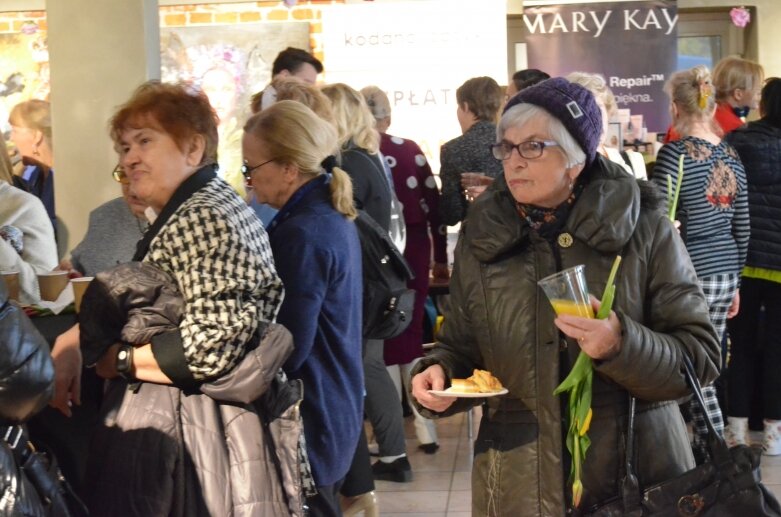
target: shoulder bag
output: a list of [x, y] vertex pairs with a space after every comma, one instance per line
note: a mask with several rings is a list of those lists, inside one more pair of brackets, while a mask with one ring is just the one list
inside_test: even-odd
[[684, 373], [693, 393], [696, 403], [702, 407], [708, 430], [709, 459], [703, 464], [681, 475], [649, 487], [640, 487], [633, 465], [635, 398], [630, 398], [626, 441], [625, 476], [621, 484], [621, 495], [591, 509], [583, 514], [594, 517], [675, 517], [712, 517], [716, 516], [761, 517], [781, 517], [781, 507], [776, 499], [761, 482], [760, 467], [761, 450], [744, 445], [728, 448], [722, 437], [716, 432], [705, 408], [702, 391], [689, 356], [683, 355]]
[[25, 485], [34, 488], [45, 516], [56, 517], [87, 517], [89, 513], [85, 505], [78, 497], [62, 474], [53, 455], [36, 450], [28, 438], [24, 427], [17, 425], [0, 427], [4, 440], [13, 453], [14, 460]]

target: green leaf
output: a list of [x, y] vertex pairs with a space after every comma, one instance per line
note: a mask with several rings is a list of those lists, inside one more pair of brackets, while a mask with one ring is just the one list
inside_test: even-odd
[[577, 420], [579, 425], [586, 420], [590, 407], [591, 409], [592, 395], [593, 371], [586, 377], [582, 387], [577, 406]]
[[615, 294], [615, 278], [622, 259], [621, 255], [617, 255], [611, 268], [599, 309], [596, 316], [597, 319], [604, 319], [608, 317], [613, 305]]
[[578, 383], [581, 382], [592, 368], [592, 359], [585, 354], [581, 352], [578, 356], [575, 363], [567, 377], [562, 382], [554, 391], [554, 395], [558, 395], [571, 389]]
[[591, 444], [591, 441], [587, 434], [579, 438], [580, 442], [580, 448], [584, 461], [585, 459], [586, 453]]
[[[685, 155], [681, 154], [679, 158], [678, 175], [675, 191], [671, 204], [668, 204], [669, 212], [669, 217], [671, 221], [674, 221], [680, 192], [683, 181], [684, 171], [683, 164]], [[669, 180], [669, 174], [668, 177]]]

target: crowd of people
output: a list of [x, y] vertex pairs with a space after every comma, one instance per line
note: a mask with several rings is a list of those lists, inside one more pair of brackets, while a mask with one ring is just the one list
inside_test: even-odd
[[[555, 78], [539, 70], [519, 70], [504, 89], [492, 77], [470, 77], [455, 91], [461, 135], [442, 146], [438, 177], [415, 141], [392, 135], [392, 104], [380, 85], [315, 84], [324, 66], [310, 53], [289, 47], [276, 58], [271, 82], [253, 97], [241, 142], [243, 188], [228, 183], [217, 159], [219, 118], [205, 92], [180, 83], [145, 82], [110, 118], [109, 135], [119, 157], [112, 173], [122, 195], [92, 210], [85, 239], [58, 261], [50, 115], [46, 101], [29, 100], [10, 111], [11, 139], [22, 161], [15, 171], [7, 153], [0, 153], [0, 270], [18, 275], [18, 302], [29, 307], [41, 302], [37, 275], [57, 269], [92, 278], [75, 323], [51, 339], [51, 361], [34, 338], [22, 337], [19, 347], [36, 348], [36, 390], [0, 407], [4, 427], [23, 424], [49, 399], [50, 411], [91, 423], [76, 437], [87, 452], [75, 455], [48, 445], [93, 515], [379, 515], [374, 480], [406, 483], [414, 478], [404, 434], [404, 409], [413, 416], [419, 448], [426, 454], [438, 453], [437, 419], [481, 405], [483, 409], [474, 449], [471, 504], [474, 515], [563, 515], [574, 506], [588, 509], [619, 495], [629, 397], [636, 398], [636, 469], [642, 487], [682, 474], [707, 458], [707, 417], [730, 445], [748, 444], [751, 419], [760, 419], [765, 454], [781, 455], [781, 408], [774, 366], [781, 363], [781, 347], [774, 317], [781, 309], [781, 235], [776, 216], [781, 200], [781, 86], [781, 78], [765, 79], [761, 65], [731, 56], [709, 71], [704, 65], [672, 74], [667, 83], [672, 121], [663, 146], [648, 166], [643, 155], [606, 143], [608, 122], [616, 117], [616, 101], [603, 76], [582, 71]], [[415, 276], [407, 284], [417, 297], [406, 328], [389, 339], [373, 339], [364, 328], [364, 252], [355, 220], [364, 213], [393, 238]], [[582, 470], [582, 498], [574, 498], [567, 475], [573, 460], [564, 441], [567, 417], [554, 390], [583, 352], [594, 364], [590, 449]], [[622, 256], [612, 309], [604, 320], [555, 313], [537, 284], [545, 276], [582, 264], [592, 295], [601, 295], [616, 255]], [[502, 397], [446, 398], [435, 393], [476, 370], [488, 370], [509, 392]], [[424, 355], [425, 306], [431, 278], [450, 284], [447, 308], [433, 348]], [[680, 402], [689, 392], [681, 364], [690, 360], [703, 387], [707, 408]], [[2, 281], [0, 329], [31, 327], [11, 302]], [[21, 498], [22, 471], [2, 478], [3, 505]], [[447, 254], [447, 226], [461, 223], [451, 270]], [[97, 401], [92, 416], [76, 412], [85, 396]], [[46, 435], [43, 420], [30, 423], [31, 439]], [[85, 385], [85, 367], [102, 379]], [[759, 119], [746, 123], [750, 111], [759, 109]]]

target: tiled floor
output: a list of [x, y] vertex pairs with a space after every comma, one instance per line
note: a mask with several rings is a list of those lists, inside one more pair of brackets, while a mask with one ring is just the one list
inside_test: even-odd
[[[439, 421], [438, 426], [441, 447], [435, 455], [427, 455], [418, 450], [411, 418], [407, 418], [406, 423], [408, 456], [414, 472], [413, 482], [403, 484], [380, 481], [376, 483], [381, 515], [385, 517], [470, 517], [471, 492], [470, 487], [471, 449], [467, 436], [466, 416], [462, 414]], [[774, 457], [762, 456], [762, 469], [763, 483], [781, 500], [781, 456]], [[754, 439], [757, 444], [761, 439], [761, 434], [755, 433]], [[479, 417], [476, 413], [474, 425], [475, 433]]]

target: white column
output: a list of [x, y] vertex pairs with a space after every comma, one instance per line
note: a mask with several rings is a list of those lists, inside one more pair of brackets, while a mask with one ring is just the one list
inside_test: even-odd
[[134, 89], [145, 80], [159, 77], [159, 31], [157, 0], [49, 0], [47, 4], [48, 42], [50, 57], [56, 211], [60, 220], [60, 248], [65, 254], [81, 240], [87, 228], [89, 211], [121, 194], [119, 185], [113, 181], [110, 174], [117, 161], [107, 130], [107, 123], [115, 108], [127, 100]]

